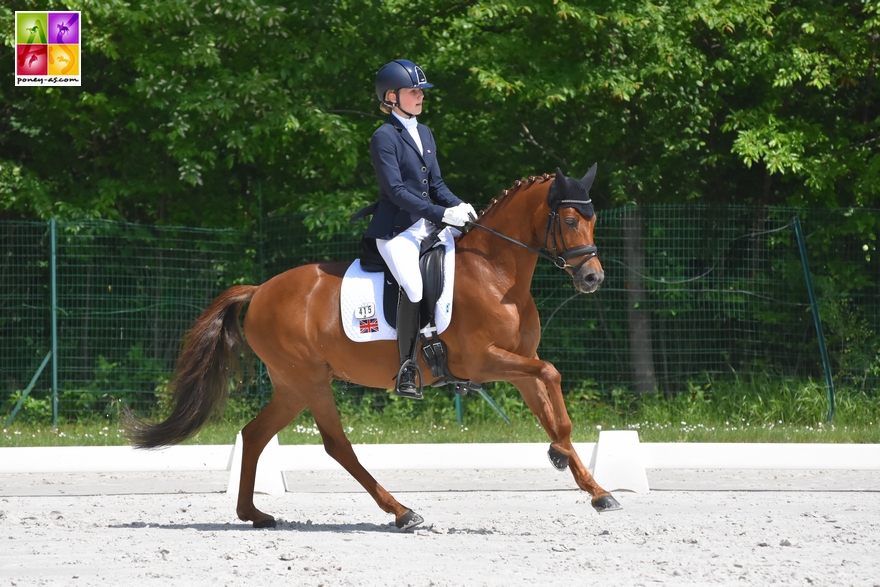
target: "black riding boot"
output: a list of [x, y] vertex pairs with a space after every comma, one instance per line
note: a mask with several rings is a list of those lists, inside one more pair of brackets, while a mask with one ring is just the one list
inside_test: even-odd
[[414, 303], [410, 301], [405, 291], [401, 290], [399, 300], [397, 317], [398, 345], [401, 368], [398, 373], [394, 395], [416, 399], [422, 399], [421, 386], [416, 384], [417, 365], [416, 360], [416, 345], [418, 338], [420, 311], [420, 302]]

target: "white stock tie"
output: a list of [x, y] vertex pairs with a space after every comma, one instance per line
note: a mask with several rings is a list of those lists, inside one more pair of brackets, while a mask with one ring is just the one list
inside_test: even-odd
[[419, 150], [419, 154], [423, 154], [423, 148], [417, 128], [418, 125], [416, 117], [406, 119], [400, 116], [394, 111], [394, 116], [398, 119], [413, 138]]

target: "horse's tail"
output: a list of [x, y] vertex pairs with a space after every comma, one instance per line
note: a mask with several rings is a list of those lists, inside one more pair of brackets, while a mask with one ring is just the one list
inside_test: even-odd
[[196, 321], [187, 335], [169, 387], [172, 397], [173, 411], [166, 420], [158, 423], [144, 422], [125, 409], [122, 418], [127, 437], [132, 445], [138, 448], [155, 448], [177, 444], [191, 437], [209, 421], [222, 416], [230, 388], [230, 377], [240, 372], [240, 352], [248, 348], [242, 334], [238, 319], [242, 306], [252, 298], [259, 286], [233, 286], [218, 296]]

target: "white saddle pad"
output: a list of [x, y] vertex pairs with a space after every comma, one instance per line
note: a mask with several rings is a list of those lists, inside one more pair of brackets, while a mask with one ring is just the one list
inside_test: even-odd
[[[366, 342], [397, 339], [397, 330], [389, 325], [383, 312], [383, 288], [384, 272], [367, 272], [362, 269], [360, 259], [356, 259], [345, 273], [341, 289], [340, 304], [342, 321], [346, 335], [355, 342]], [[446, 248], [444, 267], [444, 285], [435, 309], [435, 321], [438, 334], [443, 332], [448, 326], [451, 320], [454, 283], [454, 271], [455, 263], [454, 236], [459, 232], [449, 227], [440, 232], [440, 240]]]

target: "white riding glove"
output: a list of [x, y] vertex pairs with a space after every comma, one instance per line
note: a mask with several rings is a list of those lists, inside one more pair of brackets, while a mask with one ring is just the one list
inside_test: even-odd
[[445, 223], [453, 226], [462, 227], [469, 219], [467, 213], [467, 211], [462, 209], [463, 204], [454, 207], [446, 208], [443, 215], [442, 220]]
[[466, 203], [462, 203], [456, 207], [464, 211], [469, 220], [477, 220], [477, 214], [474, 209], [470, 204]]

